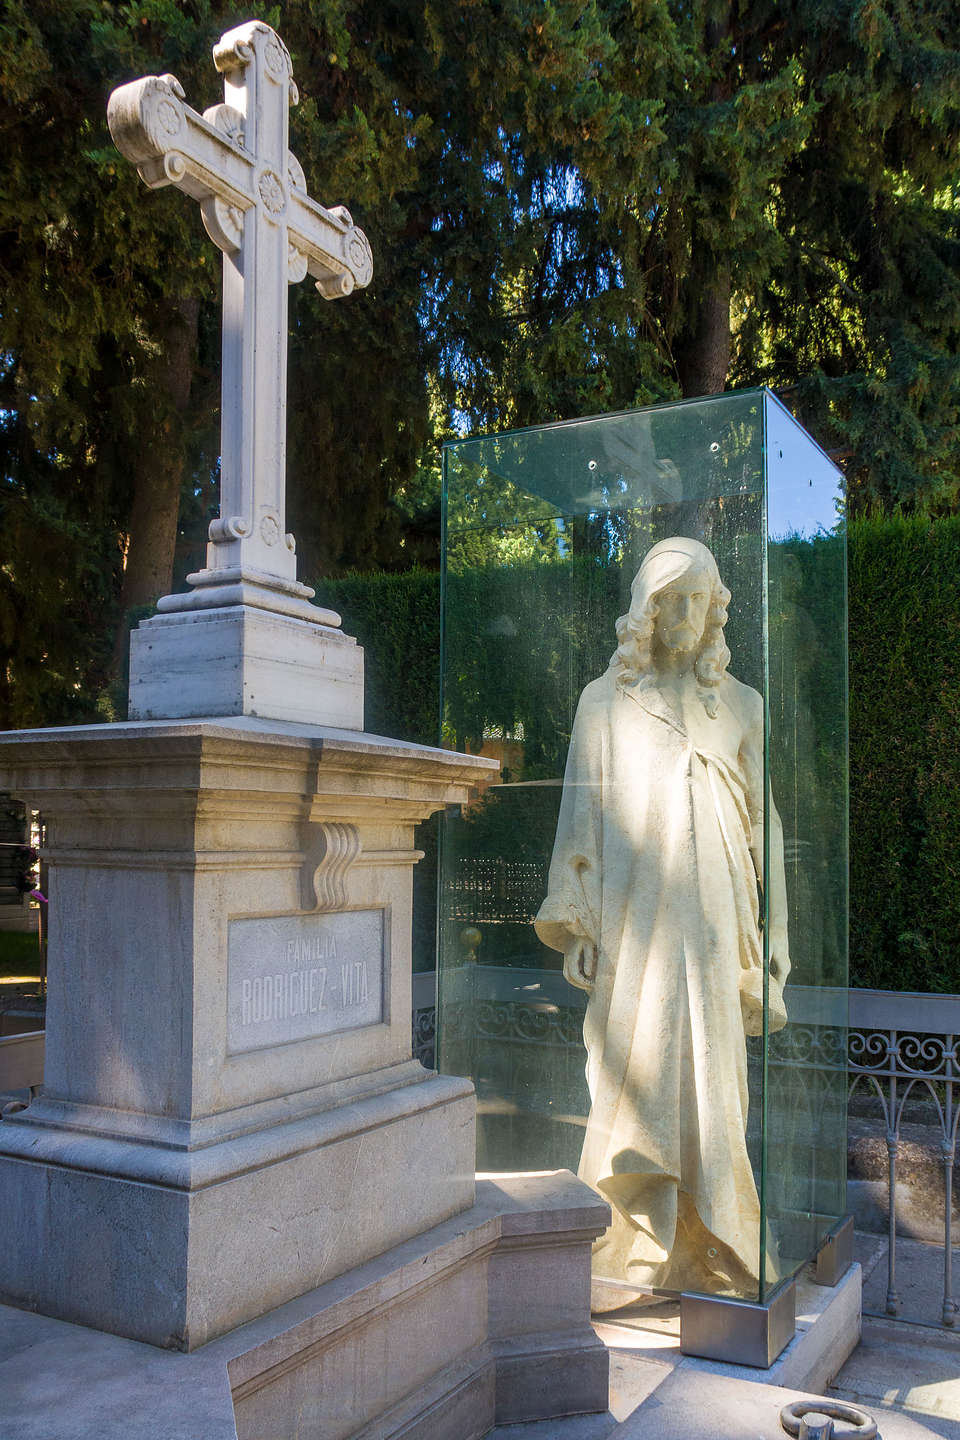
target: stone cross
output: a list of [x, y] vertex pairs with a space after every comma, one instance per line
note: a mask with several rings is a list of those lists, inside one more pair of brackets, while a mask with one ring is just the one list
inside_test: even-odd
[[151, 189], [173, 184], [199, 201], [206, 231], [223, 252], [222, 411], [220, 516], [210, 524], [206, 569], [189, 577], [194, 593], [160, 601], [160, 611], [248, 603], [298, 613], [313, 591], [296, 583], [295, 539], [285, 531], [287, 285], [312, 274], [323, 297], [336, 299], [370, 283], [373, 262], [368, 240], [342, 205], [329, 210], [308, 197], [303, 169], [288, 148], [288, 106], [298, 101], [289, 53], [275, 31], [255, 20], [226, 33], [212, 51], [215, 65], [224, 76], [225, 101], [199, 114], [185, 103], [183, 88], [172, 75], [142, 78], [113, 91], [107, 119], [114, 142]]

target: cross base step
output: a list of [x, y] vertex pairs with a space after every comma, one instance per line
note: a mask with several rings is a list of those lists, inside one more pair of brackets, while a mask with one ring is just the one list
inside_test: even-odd
[[244, 604], [155, 615], [131, 633], [129, 719], [167, 719], [243, 715], [363, 730], [363, 651], [354, 638], [330, 626]]

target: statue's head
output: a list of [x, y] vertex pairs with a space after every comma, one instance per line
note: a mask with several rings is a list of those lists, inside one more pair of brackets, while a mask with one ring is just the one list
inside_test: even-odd
[[611, 659], [618, 685], [633, 684], [653, 676], [657, 646], [669, 651], [695, 650], [695, 671], [708, 712], [715, 713], [717, 697], [709, 691], [718, 685], [731, 657], [723, 636], [730, 594], [720, 577], [716, 561], [706, 546], [688, 537], [671, 537], [651, 547], [631, 585], [631, 603], [627, 614], [617, 620], [618, 647]]

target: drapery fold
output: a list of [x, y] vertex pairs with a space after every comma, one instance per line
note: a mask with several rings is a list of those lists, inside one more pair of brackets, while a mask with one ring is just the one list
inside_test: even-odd
[[[535, 923], [543, 943], [565, 952], [565, 978], [591, 993], [583, 1023], [591, 1106], [578, 1173], [612, 1203], [614, 1223], [597, 1245], [597, 1274], [643, 1286], [745, 1291], [757, 1286], [761, 1224], [758, 1195], [745, 1139], [748, 1103], [745, 1032], [757, 1030], [763, 999], [763, 947], [760, 923], [763, 817], [763, 706], [759, 695], [725, 673], [719, 682], [716, 718], [703, 714], [691, 735], [673, 703], [649, 682], [619, 688], [611, 671], [583, 691], [571, 739], [548, 891]], [[779, 974], [770, 981], [770, 1024], [784, 1023], [781, 990], [786, 971], [785, 915], [777, 910]], [[770, 882], [779, 904], [785, 890], [779, 822], [771, 815]], [[586, 940], [597, 952], [593, 983], [576, 966], [576, 940]]]

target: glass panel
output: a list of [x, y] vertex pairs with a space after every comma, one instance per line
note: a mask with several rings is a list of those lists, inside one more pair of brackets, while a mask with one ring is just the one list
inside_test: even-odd
[[769, 674], [769, 781], [782, 824], [786, 886], [780, 897], [771, 882], [768, 936], [772, 961], [770, 988], [777, 989], [778, 951], [786, 950], [784, 930], [789, 928], [789, 973], [783, 997], [789, 1024], [769, 1034], [765, 1139], [764, 1192], [766, 1219], [778, 1261], [765, 1278], [768, 1289], [797, 1270], [817, 1249], [846, 1209], [847, 839], [846, 632], [845, 540], [838, 512], [841, 478], [838, 470], [782, 406], [769, 394], [765, 400], [768, 518]]
[[[805, 537], [788, 506], [789, 476], [782, 468], [777, 502], [764, 491], [764, 424], [772, 435], [764, 392], [746, 393], [457, 443], [445, 451], [444, 720], [447, 743], [500, 757], [503, 780], [465, 814], [445, 817], [441, 862], [439, 1032], [441, 1069], [473, 1076], [478, 1090], [478, 1168], [489, 1170], [576, 1169], [610, 1199], [617, 1219], [595, 1255], [601, 1300], [611, 1307], [643, 1288], [704, 1290], [755, 1299], [796, 1265], [835, 1201], [829, 1115], [816, 1133], [822, 1157], [803, 1163], [813, 1126], [793, 1122], [802, 1087], [782, 1085], [774, 1106], [787, 1178], [763, 1176], [764, 1011], [778, 999], [763, 970], [764, 945], [798, 895], [805, 926], [817, 891], [795, 857], [825, 803], [838, 804], [836, 757], [822, 760], [825, 792], [808, 816], [802, 776], [811, 750], [828, 742], [825, 724], [788, 735], [789, 671], [800, 642], [784, 638], [799, 610], [782, 599]], [[770, 779], [787, 834], [787, 849], [761, 820]], [[787, 516], [788, 550], [767, 536], [766, 513]], [[766, 699], [776, 734], [764, 726], [767, 664], [781, 667], [778, 693]], [[767, 567], [779, 585], [767, 659]], [[843, 934], [842, 882], [834, 876], [831, 920]], [[762, 932], [760, 874], [769, 874], [771, 915]], [[774, 1046], [790, 1027], [771, 1035], [771, 1084], [781, 1068]], [[821, 536], [815, 546], [842, 558], [842, 541]], [[829, 589], [831, 566], [817, 559], [817, 583]], [[811, 976], [810, 941], [793, 965]]]

